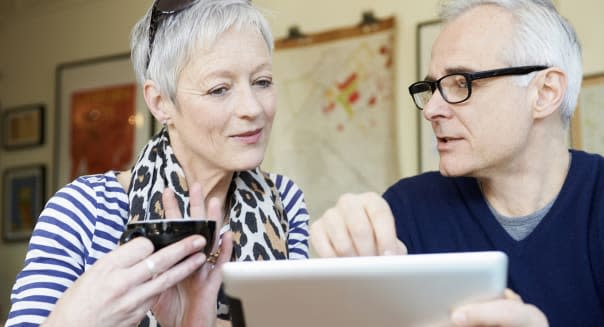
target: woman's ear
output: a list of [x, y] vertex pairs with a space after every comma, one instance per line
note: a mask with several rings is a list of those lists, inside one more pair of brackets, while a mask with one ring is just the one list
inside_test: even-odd
[[557, 67], [552, 67], [538, 74], [534, 81], [533, 81], [536, 88], [536, 97], [533, 108], [533, 116], [535, 119], [544, 118], [549, 116], [560, 108], [567, 90], [567, 78], [565, 73]]
[[150, 80], [146, 80], [143, 86], [143, 92], [145, 101], [151, 113], [155, 118], [158, 121], [163, 124], [164, 124], [168, 121], [170, 117], [167, 106], [171, 102], [163, 96], [159, 87], [155, 82]]

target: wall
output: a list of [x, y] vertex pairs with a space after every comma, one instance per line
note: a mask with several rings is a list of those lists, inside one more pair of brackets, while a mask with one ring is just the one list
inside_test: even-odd
[[[53, 144], [54, 136], [53, 125], [55, 71], [57, 64], [128, 51], [129, 45], [129, 31], [138, 17], [142, 15], [152, 0], [54, 0], [45, 2], [25, 13], [17, 12], [17, 16], [0, 20], [0, 92], [0, 102], [2, 108], [31, 103], [43, 103], [47, 104], [46, 141], [44, 147], [21, 151], [0, 152], [0, 174], [5, 168], [24, 163], [46, 162], [49, 174], [53, 168]], [[0, 268], [0, 323], [8, 313], [10, 291], [16, 275], [22, 267], [27, 243], [0, 243], [0, 257], [2, 261]]]
[[[57, 64], [128, 51], [128, 40], [130, 28], [151, 3], [151, 0], [54, 0], [50, 1], [38, 1], [37, 7], [19, 12], [15, 17], [0, 16], [0, 107], [5, 108], [29, 103], [40, 102], [47, 104], [46, 142], [44, 146], [27, 151], [7, 152], [0, 149], [0, 171], [16, 164], [45, 162], [50, 173], [53, 168], [52, 163], [54, 132], [54, 79]], [[437, 0], [417, 1], [367, 0], [254, 0], [255, 5], [270, 10], [269, 20], [277, 37], [284, 36], [290, 25], [299, 25], [303, 32], [313, 32], [331, 28], [356, 24], [365, 10], [372, 10], [377, 17], [396, 16], [397, 20], [397, 91], [398, 135], [401, 176], [413, 175], [417, 170], [417, 114], [406, 92], [406, 86], [415, 80], [415, 30], [417, 23], [435, 18]], [[604, 10], [604, 2], [600, 0], [557, 0], [557, 4], [563, 14], [574, 24], [583, 43], [586, 74], [604, 71], [604, 45], [598, 32], [604, 29], [604, 20], [599, 16]], [[21, 268], [26, 249], [26, 243], [0, 243], [0, 322], [5, 317], [9, 306], [10, 289], [16, 274]]]

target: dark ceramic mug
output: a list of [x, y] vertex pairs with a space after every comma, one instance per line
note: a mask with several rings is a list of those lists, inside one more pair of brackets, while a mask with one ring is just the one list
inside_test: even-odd
[[204, 250], [205, 255], [209, 255], [213, 245], [216, 228], [216, 222], [211, 220], [189, 219], [177, 219], [171, 220], [164, 219], [160, 220], [153, 220], [133, 222], [127, 224], [126, 229], [123, 233], [120, 239], [120, 244], [123, 244], [137, 237], [141, 236], [150, 240], [154, 246], [154, 251], [158, 251], [162, 248], [179, 241], [189, 236], [197, 234], [203, 236], [206, 240], [206, 244]]

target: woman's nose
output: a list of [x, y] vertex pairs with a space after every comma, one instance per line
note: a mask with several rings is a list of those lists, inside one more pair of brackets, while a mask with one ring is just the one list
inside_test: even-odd
[[238, 98], [239, 100], [236, 107], [236, 111], [239, 116], [244, 117], [254, 117], [260, 114], [263, 110], [262, 104], [259, 98], [258, 99], [259, 95], [254, 92], [252, 85], [242, 89]]

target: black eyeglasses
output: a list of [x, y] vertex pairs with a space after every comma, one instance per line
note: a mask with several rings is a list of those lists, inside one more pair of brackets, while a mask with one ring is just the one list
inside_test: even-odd
[[199, 0], [156, 0], [153, 6], [151, 16], [149, 28], [149, 49], [146, 63], [145, 68], [148, 68], [153, 48], [153, 45], [157, 29], [161, 21], [164, 17], [176, 14], [188, 8]]
[[409, 86], [409, 91], [417, 108], [421, 111], [429, 101], [437, 88], [445, 101], [451, 104], [457, 104], [465, 101], [469, 99], [472, 93], [472, 80], [511, 75], [522, 75], [546, 69], [549, 66], [536, 65], [538, 66], [527, 66], [513, 67], [484, 71], [469, 73], [455, 73], [446, 75], [435, 81], [422, 81], [416, 82]]

